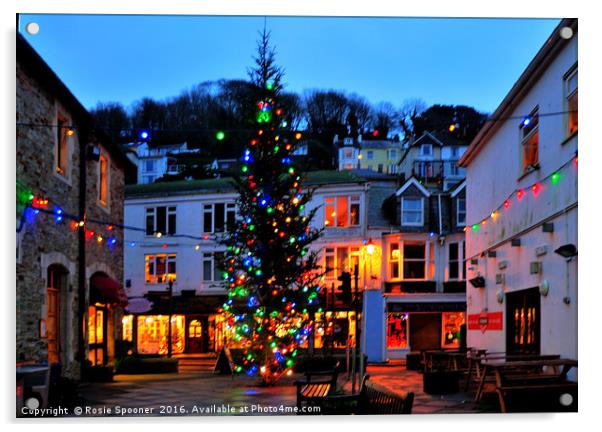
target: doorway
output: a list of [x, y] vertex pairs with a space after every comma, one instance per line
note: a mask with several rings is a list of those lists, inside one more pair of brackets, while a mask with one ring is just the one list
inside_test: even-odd
[[47, 303], [46, 326], [46, 333], [48, 352], [48, 364], [55, 364], [60, 363], [62, 346], [61, 341], [61, 298], [66, 289], [67, 271], [60, 265], [54, 264], [48, 267], [47, 276]]
[[507, 301], [506, 305], [506, 349], [508, 354], [540, 354], [540, 296], [538, 288], [532, 288], [506, 294]]
[[410, 313], [409, 318], [409, 338], [411, 350], [414, 351], [440, 349], [441, 347], [441, 313]]

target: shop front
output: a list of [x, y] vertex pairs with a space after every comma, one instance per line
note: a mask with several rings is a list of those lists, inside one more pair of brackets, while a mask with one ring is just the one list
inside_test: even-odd
[[151, 306], [149, 310], [143, 313], [134, 313], [124, 316], [122, 321], [123, 339], [130, 342], [132, 347], [132, 352], [141, 355], [167, 355], [169, 351], [169, 340], [171, 336], [171, 355], [217, 352], [223, 344], [223, 318], [215, 312], [224, 299], [220, 296], [205, 297], [197, 296], [174, 296], [170, 301], [163, 298], [157, 298], [151, 299]]
[[462, 327], [466, 320], [466, 302], [423, 302], [417, 303], [388, 301], [385, 314], [386, 334], [386, 350], [388, 358], [405, 358], [406, 354], [412, 351], [448, 349], [455, 349], [460, 348], [461, 341]]

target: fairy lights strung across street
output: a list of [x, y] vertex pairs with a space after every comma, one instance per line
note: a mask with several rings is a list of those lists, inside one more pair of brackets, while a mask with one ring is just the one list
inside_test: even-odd
[[537, 199], [547, 183], [552, 187], [557, 186], [562, 179], [561, 172], [571, 165], [577, 170], [577, 153], [575, 156], [566, 162], [560, 167], [544, 178], [539, 180], [527, 187], [521, 188], [514, 191], [496, 208], [491, 212], [489, 216], [479, 221], [468, 224], [464, 229], [465, 233], [470, 227], [474, 233], [478, 232], [481, 226], [486, 225], [488, 221], [495, 222], [504, 216], [504, 210], [508, 211], [513, 205], [513, 201], [518, 205], [522, 204], [529, 195]]

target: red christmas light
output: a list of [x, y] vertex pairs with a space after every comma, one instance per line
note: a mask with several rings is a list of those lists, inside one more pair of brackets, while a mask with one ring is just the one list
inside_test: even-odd
[[517, 197], [519, 200], [523, 200], [521, 199], [523, 198], [525, 193], [524, 194], [524, 190], [520, 189], [522, 190], [517, 191]]
[[540, 193], [541, 187], [539, 183], [535, 183], [531, 188], [532, 191], [535, 197], [536, 196]]
[[503, 205], [505, 209], [508, 209], [510, 206], [510, 202], [509, 200], [505, 200]]

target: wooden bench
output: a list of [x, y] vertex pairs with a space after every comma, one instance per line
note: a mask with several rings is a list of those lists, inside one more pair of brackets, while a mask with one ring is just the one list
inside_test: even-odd
[[[294, 383], [297, 388], [297, 404], [298, 412], [300, 412], [304, 403], [307, 405], [315, 405], [319, 404], [320, 400], [329, 395], [335, 391], [338, 378], [338, 373], [339, 363], [337, 362], [333, 369], [321, 371], [309, 371], [305, 372], [305, 380], [297, 381]], [[316, 377], [324, 377], [321, 379], [316, 379]]]
[[345, 395], [330, 395], [324, 398], [321, 402], [322, 414], [348, 414], [371, 415], [382, 415], [411, 414], [414, 400], [414, 393], [410, 392], [404, 397], [399, 396], [383, 390], [381, 390], [367, 384], [370, 375], [365, 375], [363, 379], [358, 393]]

